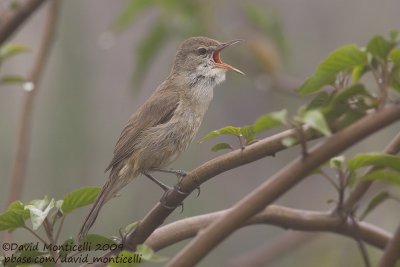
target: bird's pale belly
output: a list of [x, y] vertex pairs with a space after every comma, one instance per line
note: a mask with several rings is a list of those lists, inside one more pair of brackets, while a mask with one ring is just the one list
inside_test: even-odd
[[171, 122], [153, 127], [147, 130], [142, 136], [139, 143], [140, 149], [138, 149], [137, 157], [135, 157], [131, 163], [136, 170], [148, 170], [154, 168], [162, 168], [167, 166], [175, 160], [176, 160], [181, 153], [185, 151], [194, 138], [199, 128], [201, 122], [201, 118], [186, 118], [189, 120], [183, 123], [181, 121]]

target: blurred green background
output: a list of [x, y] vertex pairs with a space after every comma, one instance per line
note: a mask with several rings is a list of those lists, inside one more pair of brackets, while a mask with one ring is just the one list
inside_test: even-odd
[[[267, 0], [240, 1], [236, 0], [206, 1], [143, 1], [69, 0], [63, 2], [61, 16], [54, 47], [35, 101], [27, 179], [21, 200], [25, 202], [46, 195], [60, 199], [67, 193], [82, 186], [101, 186], [107, 177], [103, 171], [111, 159], [114, 145], [127, 119], [168, 75], [178, 43], [190, 36], [203, 35], [223, 41], [242, 38], [245, 42], [224, 51], [222, 58], [248, 74], [242, 77], [229, 72], [226, 82], [214, 90], [214, 98], [196, 140], [210, 131], [229, 125], [239, 126], [252, 123], [259, 115], [286, 108], [294, 114], [299, 106], [308, 102], [289, 92], [306, 78], [329, 52], [346, 43], [356, 43], [362, 46], [375, 34], [387, 35], [390, 30], [400, 29], [399, 11], [400, 4], [398, 0], [375, 1], [371, 0], [335, 1], [302, 0], [290, 1]], [[203, 185], [200, 197], [188, 196], [183, 213], [174, 212], [167, 222], [230, 207], [299, 154], [299, 148], [295, 147], [279, 154], [222, 174]], [[146, 178], [140, 177], [123, 190], [120, 197], [113, 200], [104, 207], [92, 231], [108, 235], [118, 235], [118, 228], [143, 217], [159, 199], [162, 192]], [[287, 254], [269, 266], [364, 266], [355, 241], [329, 234], [324, 234]], [[0, 195], [5, 198], [15, 146], [17, 126], [21, 104], [22, 89], [16, 86], [1, 86], [0, 94]], [[199, 266], [223, 266], [226, 262], [247, 251], [275, 241], [284, 231], [273, 226], [264, 225], [248, 227], [237, 231], [213, 251]], [[304, 181], [277, 202], [282, 205], [312, 210], [326, 210], [334, 207], [326, 201], [336, 198], [335, 190], [323, 177], [313, 176]], [[1, 73], [16, 73], [27, 76], [37, 48], [45, 13], [42, 7], [14, 37], [12, 41], [27, 44], [34, 52], [14, 57], [2, 66]], [[224, 152], [213, 153], [209, 150], [216, 142], [237, 142], [229, 137], [219, 137], [200, 144], [194, 142], [186, 153], [170, 167], [189, 170]], [[392, 232], [400, 221], [399, 204], [389, 201], [366, 219]], [[380, 151], [400, 129], [398, 124], [364, 141], [347, 153], [352, 155], [358, 152]], [[61, 241], [76, 234], [88, 208], [84, 208], [67, 218]], [[187, 242], [182, 242], [158, 253], [167, 256], [173, 255]], [[16, 240], [33, 241], [25, 232], [17, 231]], [[368, 247], [374, 264], [379, 257], [379, 251]], [[173, 184], [176, 179], [172, 176], [157, 175], [167, 183]], [[4, 9], [8, 1], [0, 1]]]

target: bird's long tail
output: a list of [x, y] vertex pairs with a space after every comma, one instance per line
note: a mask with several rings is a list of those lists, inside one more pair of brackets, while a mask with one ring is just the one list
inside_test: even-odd
[[116, 190], [115, 186], [116, 184], [117, 179], [108, 179], [108, 181], [103, 185], [102, 189], [94, 203], [82, 226], [78, 235], [78, 242], [79, 242], [85, 237], [97, 218], [97, 217], [102, 206], [115, 194]]

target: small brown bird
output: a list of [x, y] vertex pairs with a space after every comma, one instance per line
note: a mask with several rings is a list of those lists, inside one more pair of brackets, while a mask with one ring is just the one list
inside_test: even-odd
[[114, 150], [114, 156], [106, 170], [111, 170], [109, 177], [85, 220], [78, 236], [78, 240], [82, 239], [87, 233], [95, 221], [102, 206], [120, 190], [137, 176], [143, 174], [155, 182], [165, 190], [170, 188], [156, 179], [149, 173], [154, 171], [169, 172], [179, 174], [179, 171], [167, 170], [162, 169], [174, 161], [187, 148], [194, 138], [199, 128], [204, 116], [213, 97], [213, 88], [225, 80], [225, 74], [228, 69], [241, 74], [245, 73], [221, 61], [220, 52], [225, 48], [242, 40], [235, 40], [223, 43], [204, 37], [193, 37], [184, 41], [180, 46], [175, 58], [171, 72], [169, 76], [131, 117], [122, 132]]

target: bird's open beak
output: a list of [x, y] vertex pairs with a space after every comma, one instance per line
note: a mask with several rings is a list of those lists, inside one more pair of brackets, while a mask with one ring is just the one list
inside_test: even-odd
[[212, 55], [214, 62], [217, 67], [227, 69], [236, 72], [240, 74], [245, 75], [243, 72], [236, 68], [228, 64], [223, 62], [220, 57], [220, 52], [225, 48], [232, 45], [240, 42], [244, 40], [239, 39], [238, 40], [234, 40], [226, 42], [220, 44], [213, 53]]

